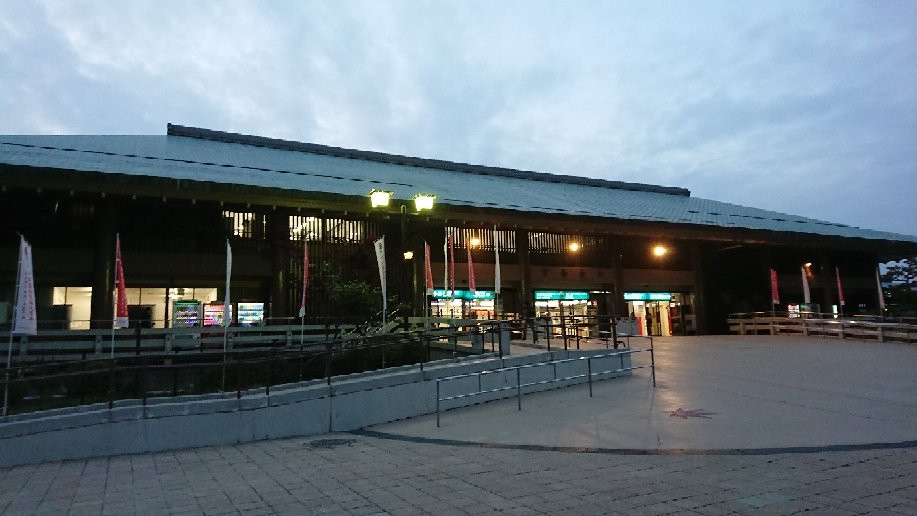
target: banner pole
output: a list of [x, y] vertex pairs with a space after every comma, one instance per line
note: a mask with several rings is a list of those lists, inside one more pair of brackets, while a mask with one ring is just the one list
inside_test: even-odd
[[115, 337], [115, 329], [117, 318], [117, 308], [118, 270], [119, 257], [118, 256], [118, 245], [119, 235], [116, 233], [116, 247], [115, 251], [116, 257], [114, 271], [113, 275], [114, 281], [113, 310], [113, 314], [111, 335], [110, 358], [112, 360], [114, 359]]
[[[8, 414], [8, 409], [9, 389], [11, 362], [11, 354], [13, 339], [13, 327], [11, 324], [10, 331], [6, 368], [4, 392], [4, 398], [2, 414], [5, 418]], [[14, 307], [13, 318], [14, 324], [18, 319], [18, 312], [19, 308], [18, 303], [19, 277], [21, 272], [22, 260], [22, 241], [25, 239], [20, 235], [21, 240], [19, 256], [17, 264], [16, 283], [14, 290]]]

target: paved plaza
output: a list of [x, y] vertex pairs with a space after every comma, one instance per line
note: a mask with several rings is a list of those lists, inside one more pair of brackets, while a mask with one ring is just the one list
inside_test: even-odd
[[701, 337], [656, 339], [658, 387], [653, 390], [647, 369], [627, 378], [595, 383], [592, 398], [584, 385], [524, 396], [520, 412], [512, 399], [444, 412], [440, 429], [430, 415], [353, 432], [172, 452], [72, 461], [0, 469], [0, 511], [6, 514], [201, 514], [476, 514], [494, 512], [514, 514], [593, 514], [744, 513], [789, 514], [810, 511], [820, 514], [917, 514], [917, 349], [905, 345], [781, 337]]

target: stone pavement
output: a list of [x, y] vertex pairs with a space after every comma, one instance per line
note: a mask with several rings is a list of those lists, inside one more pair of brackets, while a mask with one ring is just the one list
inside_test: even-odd
[[759, 510], [771, 514], [789, 514], [810, 510], [833, 515], [861, 513], [917, 514], [917, 452], [915, 448], [744, 456], [738, 455], [632, 455], [538, 451], [418, 443], [347, 434], [310, 437], [194, 450], [17, 467], [0, 473], [0, 510], [6, 514], [44, 513], [49, 514], [274, 514], [477, 514], [495, 512], [511, 514], [586, 514], [747, 513]]
[[525, 396], [521, 413], [512, 402], [503, 401], [446, 412], [440, 430], [429, 416], [374, 427], [365, 431], [161, 453], [62, 462], [0, 469], [0, 511], [4, 514], [320, 514], [475, 514], [495, 512], [514, 514], [611, 514], [726, 513], [917, 514], [917, 385], [914, 373], [917, 349], [903, 345], [823, 341], [816, 339], [724, 337], [657, 340], [659, 389], [652, 390], [644, 370], [632, 377], [597, 383], [593, 399], [582, 386]]

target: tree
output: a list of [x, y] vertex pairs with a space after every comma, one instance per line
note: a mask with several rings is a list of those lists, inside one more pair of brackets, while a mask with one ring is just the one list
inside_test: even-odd
[[889, 262], [886, 266], [886, 271], [882, 276], [883, 284], [889, 285], [884, 288], [886, 299], [886, 304], [890, 314], [896, 316], [917, 317], [917, 257], [912, 257], [893, 262]]

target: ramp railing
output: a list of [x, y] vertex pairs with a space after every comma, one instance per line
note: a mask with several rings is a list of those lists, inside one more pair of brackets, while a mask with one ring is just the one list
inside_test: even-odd
[[[537, 363], [493, 369], [438, 378], [436, 382], [436, 426], [440, 427], [441, 403], [450, 401], [516, 390], [517, 410], [522, 411], [522, 401], [523, 389], [585, 379], [589, 387], [589, 396], [593, 398], [593, 378], [604, 376], [610, 379], [632, 371], [647, 368], [651, 369], [653, 386], [656, 387], [655, 365], [652, 338], [648, 337], [650, 345], [647, 349], [623, 349], [610, 352], [580, 357], [551, 360]], [[452, 382], [457, 382], [473, 378], [477, 378], [477, 388], [469, 391], [442, 397], [442, 385]], [[522, 382], [522, 371], [549, 367], [554, 370], [550, 378]], [[505, 383], [493, 387], [485, 387], [483, 381], [485, 377], [502, 373], [515, 378], [515, 382]], [[611, 369], [594, 370], [593, 361], [617, 358], [617, 366]], [[650, 361], [649, 365], [634, 365], [631, 356], [638, 353], [649, 353]], [[563, 364], [576, 364], [580, 367], [570, 367], [574, 371], [585, 371], [557, 376], [557, 366]]]

